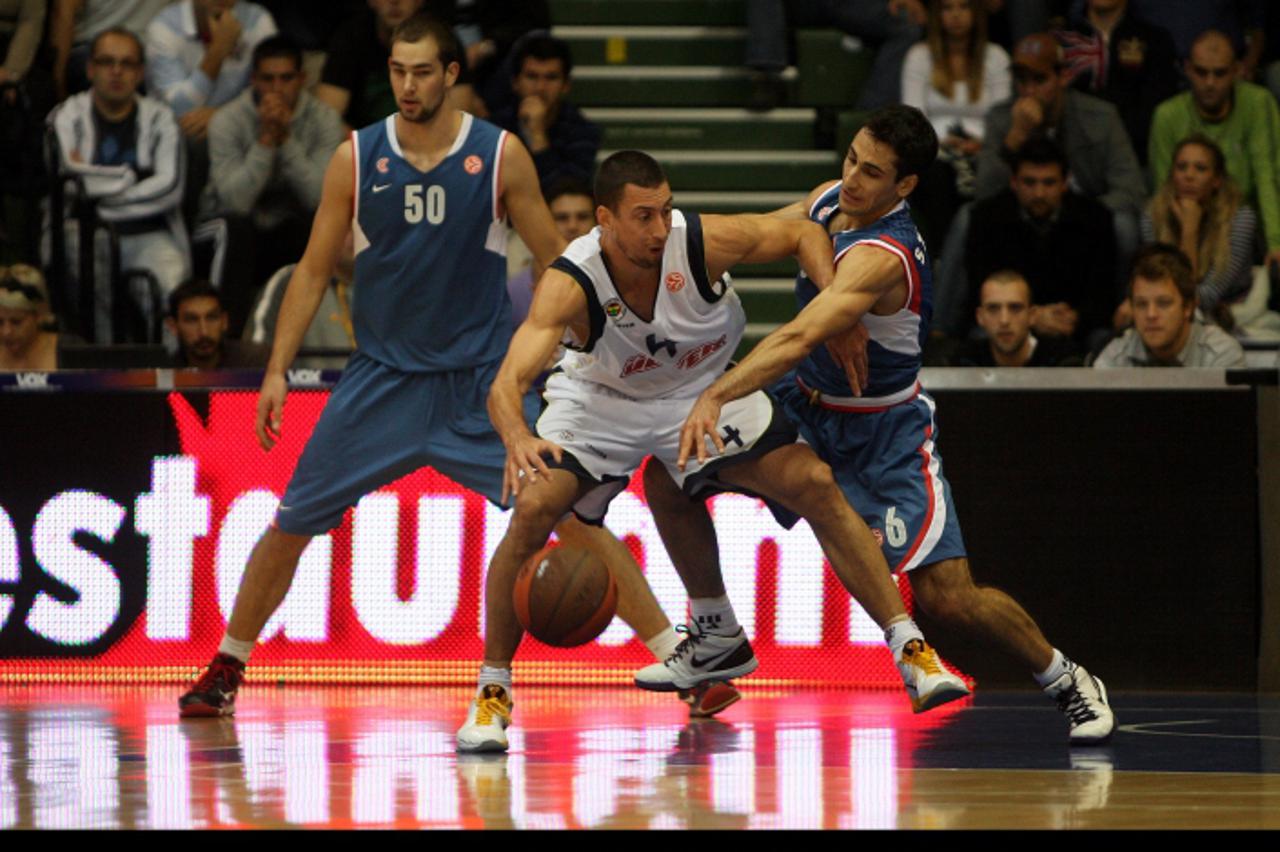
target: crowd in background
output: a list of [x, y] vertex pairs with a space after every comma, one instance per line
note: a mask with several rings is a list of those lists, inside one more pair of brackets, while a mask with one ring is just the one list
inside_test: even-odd
[[[602, 132], [568, 100], [573, 62], [567, 43], [551, 37], [548, 3], [523, 0], [260, 0], [0, 0], [0, 370], [53, 369], [68, 346], [125, 342], [168, 345], [176, 366], [252, 366], [264, 362], [289, 270], [303, 251], [329, 157], [346, 133], [396, 112], [387, 72], [390, 30], [420, 10], [450, 23], [464, 50], [464, 69], [451, 97], [462, 108], [518, 134], [529, 149], [562, 234], [572, 237], [593, 225], [590, 182]], [[1243, 365], [1242, 335], [1280, 336], [1267, 309], [1268, 266], [1280, 265], [1280, 40], [1277, 15], [1255, 0], [748, 0], [747, 64], [756, 76], [752, 107], [765, 110], [786, 101], [780, 73], [792, 60], [788, 35], [801, 26], [838, 27], [876, 53], [858, 108], [901, 102], [922, 109], [937, 131], [941, 153], [909, 201], [936, 262], [933, 362], [996, 366], [1075, 364]], [[305, 346], [340, 353], [351, 348], [350, 263], [341, 263]], [[518, 317], [532, 286], [528, 267], [513, 259], [511, 290]]]

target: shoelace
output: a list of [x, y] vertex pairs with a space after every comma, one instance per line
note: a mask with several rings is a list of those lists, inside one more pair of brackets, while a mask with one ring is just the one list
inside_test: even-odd
[[219, 659], [215, 659], [197, 682], [192, 691], [199, 692], [206, 692], [216, 686], [224, 691], [236, 689], [243, 676], [242, 672], [236, 667]]
[[694, 647], [702, 641], [704, 635], [699, 628], [681, 624], [674, 627], [676, 632], [686, 634], [686, 638], [681, 641], [667, 658], [666, 662], [678, 662], [691, 653]]
[[907, 644], [907, 649], [911, 651], [910, 660], [930, 675], [941, 675], [942, 671], [935, 655], [927, 645], [917, 640], [913, 640]]
[[1091, 706], [1088, 698], [1081, 693], [1074, 683], [1058, 696], [1058, 707], [1066, 715], [1073, 725], [1077, 725], [1096, 720], [1098, 716]]
[[486, 726], [491, 724], [495, 715], [505, 718], [507, 714], [507, 708], [498, 698], [477, 698], [477, 705], [476, 724], [482, 726]]

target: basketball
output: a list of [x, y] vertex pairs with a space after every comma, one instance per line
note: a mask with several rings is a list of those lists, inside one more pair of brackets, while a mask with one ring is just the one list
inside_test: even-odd
[[540, 550], [519, 570], [513, 592], [513, 602], [517, 617], [524, 629], [546, 644], [558, 647], [574, 647], [591, 641], [605, 629], [615, 615], [617, 602], [617, 585], [605, 563], [589, 549], [553, 546]]

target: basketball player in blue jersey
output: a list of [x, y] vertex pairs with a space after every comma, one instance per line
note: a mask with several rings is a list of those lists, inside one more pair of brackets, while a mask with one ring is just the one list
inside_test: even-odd
[[[427, 17], [412, 17], [392, 33], [389, 73], [400, 111], [383, 121], [352, 133], [330, 160], [309, 243], [286, 292], [258, 405], [256, 427], [261, 446], [269, 450], [279, 436], [286, 393], [286, 373], [326, 289], [336, 259], [348, 236], [353, 236], [356, 277], [354, 320], [357, 346], [302, 455], [273, 522], [249, 558], [224, 639], [210, 667], [179, 703], [181, 716], [230, 716], [247, 661], [260, 632], [289, 590], [300, 556], [312, 537], [338, 526], [346, 510], [369, 492], [427, 464], [496, 502], [502, 491], [505, 451], [486, 416], [484, 400], [510, 338], [510, 305], [506, 289], [505, 238], [508, 215], [541, 266], [547, 264], [565, 247], [541, 195], [532, 159], [518, 138], [454, 108], [446, 96], [458, 75], [458, 47], [451, 30]], [[609, 534], [573, 521], [559, 525], [561, 539], [592, 548], [607, 561], [619, 584], [619, 612], [661, 660], [680, 642], [626, 548]], [[522, 400], [525, 416], [536, 414], [535, 398]], [[720, 688], [720, 701], [737, 697], [733, 688]], [[694, 712], [717, 709], [696, 702]]]
[[[876, 112], [852, 141], [840, 180], [817, 186], [808, 199], [772, 214], [782, 220], [810, 220], [823, 226], [833, 241], [836, 270], [830, 283], [802, 275], [797, 280], [799, 316], [761, 341], [741, 363], [717, 379], [694, 404], [683, 427], [679, 464], [708, 459], [708, 438], [721, 453], [725, 445], [716, 427], [722, 406], [769, 385], [808, 442], [832, 467], [846, 497], [882, 539], [889, 563], [909, 577], [914, 599], [926, 613], [950, 625], [978, 633], [1025, 665], [1069, 719], [1071, 743], [1100, 743], [1109, 738], [1116, 724], [1102, 683], [1049, 644], [1033, 620], [1016, 601], [997, 589], [976, 585], [972, 580], [951, 495], [936, 449], [935, 404], [918, 383], [922, 346], [930, 330], [932, 279], [927, 250], [912, 221], [905, 201], [937, 154], [937, 139], [928, 121], [914, 108], [893, 105]], [[861, 323], [867, 335], [863, 375], [847, 346], [836, 347], [846, 357], [836, 360], [822, 344], [847, 338]]]
[[[730, 445], [721, 457], [678, 473], [674, 470], [681, 428], [690, 401], [725, 369], [745, 327], [745, 314], [724, 273], [733, 265], [798, 257], [804, 269], [825, 283], [832, 273], [831, 245], [822, 229], [813, 223], [760, 216], [705, 216], [673, 209], [671, 190], [659, 165], [642, 151], [620, 151], [600, 165], [595, 190], [599, 227], [573, 242], [541, 277], [528, 318], [517, 331], [489, 395], [489, 411], [508, 452], [504, 489], [516, 494], [514, 516], [489, 566], [484, 670], [506, 675], [491, 685], [495, 694], [510, 694], [509, 667], [523, 634], [512, 610], [511, 591], [519, 567], [544, 545], [556, 521], [572, 509], [582, 520], [599, 524], [609, 504], [650, 454], [649, 470], [662, 471], [680, 498], [650, 502], [672, 562], [689, 589], [694, 619], [686, 640], [664, 661], [636, 674], [637, 686], [656, 691], [675, 691], [752, 673], [758, 663], [727, 599], [719, 570], [715, 532], [703, 501], [721, 490], [760, 496], [808, 520], [840, 580], [884, 631], [917, 713], [970, 693], [962, 680], [944, 669], [905, 609], [870, 530], [845, 502], [827, 466], [802, 442], [778, 405], [761, 391], [726, 406], [715, 428]], [[456, 739], [461, 751], [504, 751], [511, 705], [493, 702], [472, 708]], [[521, 404], [528, 389], [562, 341], [570, 349], [546, 384], [547, 407], [531, 431]]]

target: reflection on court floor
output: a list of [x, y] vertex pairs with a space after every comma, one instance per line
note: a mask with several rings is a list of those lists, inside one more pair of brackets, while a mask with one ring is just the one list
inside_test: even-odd
[[1109, 747], [1070, 750], [1058, 712], [1034, 693], [979, 694], [975, 700], [918, 717], [897, 692], [754, 690], [722, 720], [689, 721], [676, 700], [624, 689], [519, 689], [509, 756], [457, 756], [452, 736], [469, 692], [455, 688], [249, 688], [235, 720], [177, 720], [173, 687], [47, 687], [0, 689], [0, 828], [390, 827], [461, 828], [639, 828], [1250, 827], [1280, 827], [1280, 705], [1250, 696], [1121, 696], [1117, 701], [1123, 727]]

